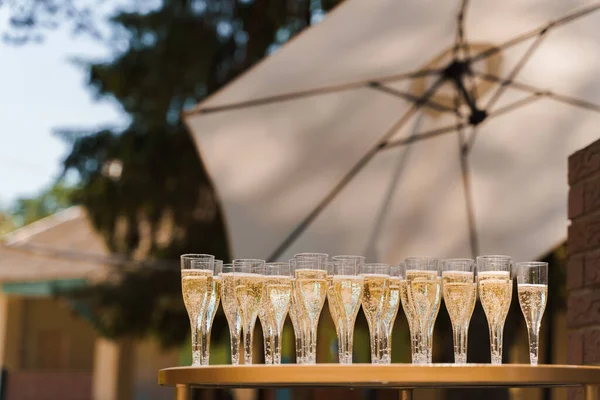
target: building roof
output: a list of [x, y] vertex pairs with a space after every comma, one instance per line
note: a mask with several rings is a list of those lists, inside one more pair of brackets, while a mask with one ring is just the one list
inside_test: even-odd
[[3, 236], [0, 242], [0, 282], [16, 282], [84, 278], [82, 279], [92, 279], [105, 275], [109, 265], [113, 263], [113, 259], [100, 234], [96, 232], [85, 210], [81, 207], [75, 206], [40, 220]]

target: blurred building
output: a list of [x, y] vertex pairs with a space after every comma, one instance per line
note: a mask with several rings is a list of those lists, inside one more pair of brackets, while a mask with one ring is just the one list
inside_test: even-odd
[[173, 391], [157, 386], [156, 374], [158, 369], [179, 364], [179, 351], [162, 351], [154, 342], [126, 340], [115, 342], [99, 337], [86, 318], [85, 311], [53, 295], [56, 288], [73, 288], [94, 280], [107, 279], [112, 258], [101, 237], [94, 229], [83, 208], [73, 207], [3, 236], [0, 246], [0, 362], [3, 368], [0, 400], [82, 399], [101, 400], [135, 399], [139, 400], [170, 399]]

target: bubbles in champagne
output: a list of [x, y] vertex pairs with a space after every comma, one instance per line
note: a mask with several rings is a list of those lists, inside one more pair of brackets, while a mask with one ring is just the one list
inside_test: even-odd
[[292, 286], [290, 277], [278, 276], [268, 276], [265, 282], [264, 299], [264, 308], [266, 312], [267, 319], [274, 330], [279, 332], [283, 327], [284, 322], [290, 306], [290, 302]]
[[242, 319], [244, 326], [248, 326], [256, 320], [261, 305], [264, 279], [261, 275], [241, 273], [237, 273], [235, 276], [235, 282], [236, 298], [237, 304], [241, 313]]
[[474, 281], [474, 273], [466, 271], [444, 271], [442, 275], [443, 285], [443, 291], [444, 301], [453, 325], [456, 326], [463, 326], [468, 325], [476, 303], [476, 285]]
[[520, 306], [526, 321], [527, 326], [531, 330], [538, 330], [544, 313], [547, 301], [547, 285], [543, 284], [518, 284], [518, 294]]
[[363, 278], [359, 276], [353, 276], [335, 275], [332, 280], [333, 302], [334, 306], [338, 313], [339, 323], [352, 326], [345, 326], [348, 328], [352, 328], [360, 307], [362, 298], [363, 282]]
[[307, 318], [310, 324], [313, 325], [317, 323], [327, 294], [327, 287], [326, 272], [322, 270], [302, 269], [296, 271], [296, 275], [295, 286], [297, 299], [300, 304], [301, 314], [301, 318]]
[[389, 276], [381, 274], [364, 274], [364, 287], [362, 303], [364, 313], [370, 326], [375, 326], [382, 313], [384, 300], [386, 295], [386, 292], [389, 288]]
[[335, 326], [336, 332], [340, 333], [339, 332], [339, 313], [337, 309], [337, 304], [334, 299], [333, 280], [333, 275], [327, 275], [327, 298], [329, 310], [331, 316]]
[[487, 318], [488, 322], [490, 326], [495, 326], [499, 324], [503, 325], [510, 306], [512, 294], [512, 282], [508, 271], [484, 271], [478, 273], [479, 296]]
[[207, 309], [206, 313], [205, 326], [206, 332], [210, 331], [215, 315], [219, 305], [221, 290], [221, 278], [215, 275], [212, 279], [212, 283], [210, 286], [210, 291], [208, 297]]
[[221, 279], [221, 288], [222, 286], [221, 295], [221, 300], [224, 312], [227, 319], [230, 325], [236, 327], [240, 325], [240, 315], [238, 311], [236, 299], [235, 288], [235, 280], [234, 273], [223, 273], [220, 275]]
[[199, 318], [201, 318], [205, 308], [212, 283], [212, 272], [207, 270], [196, 270], [190, 269], [181, 271], [182, 281], [182, 294], [185, 306], [192, 325], [195, 326]]
[[382, 313], [382, 317], [381, 321], [384, 327], [391, 333], [393, 326], [397, 313], [399, 307], [400, 299], [400, 289], [401, 281], [399, 277], [390, 277], [389, 282], [389, 289], [386, 294], [384, 301]]

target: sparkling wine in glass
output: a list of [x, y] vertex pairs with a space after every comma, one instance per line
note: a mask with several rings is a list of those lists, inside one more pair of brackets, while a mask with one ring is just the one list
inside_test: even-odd
[[290, 300], [289, 314], [293, 326], [295, 337], [296, 361], [297, 364], [306, 364], [306, 348], [308, 347], [306, 334], [307, 330], [304, 319], [300, 318], [302, 312], [300, 304], [297, 299], [296, 293], [297, 293], [296, 287], [295, 270], [295, 260], [292, 258], [289, 262], [292, 274], [292, 290]]
[[221, 300], [224, 312], [229, 325], [231, 348], [231, 357], [232, 365], [239, 365], [240, 361], [240, 354], [243, 350], [242, 341], [242, 324], [241, 313], [237, 305], [235, 289], [236, 285], [233, 267], [233, 264], [224, 264], [220, 273], [221, 281]]
[[497, 255], [483, 256], [477, 257], [477, 274], [479, 297], [487, 318], [490, 334], [491, 364], [502, 364], [503, 336], [503, 331], [506, 317], [510, 307], [512, 295], [513, 285], [511, 274], [511, 260], [510, 256]]
[[307, 345], [305, 349], [304, 361], [309, 364], [316, 364], [317, 332], [319, 319], [327, 294], [327, 270], [328, 255], [317, 253], [301, 253], [294, 256], [295, 271], [294, 294], [297, 305], [298, 314], [305, 328], [305, 334]]
[[399, 285], [401, 304], [407, 320], [409, 328], [411, 349], [412, 364], [418, 364], [420, 356], [419, 339], [420, 335], [419, 328], [419, 323], [416, 318], [414, 309], [410, 297], [411, 293], [409, 281], [406, 278], [406, 264], [402, 261], [399, 265], [399, 270], [400, 278]]
[[372, 263], [364, 265], [361, 269], [360, 273], [363, 277], [364, 281], [362, 304], [363, 310], [367, 320], [369, 329], [370, 337], [371, 363], [376, 364], [384, 363], [381, 357], [382, 325], [380, 322], [382, 318], [386, 294], [389, 290], [390, 272], [390, 268], [389, 264]]
[[185, 254], [180, 257], [181, 261], [181, 271], [182, 295], [190, 322], [191, 330], [192, 354], [192, 366], [208, 365], [208, 354], [203, 355], [203, 350], [208, 348], [205, 325], [205, 320], [207, 315], [206, 310], [213, 283], [214, 260], [214, 256], [205, 254]]
[[215, 260], [213, 266], [213, 279], [209, 289], [210, 289], [207, 299], [206, 316], [203, 320], [202, 335], [206, 339], [200, 343], [204, 346], [201, 350], [201, 356], [203, 360], [206, 360], [206, 366], [209, 362], [211, 329], [217, 309], [218, 309], [221, 295], [221, 282], [220, 275], [223, 265], [223, 260]]
[[547, 302], [548, 288], [548, 264], [544, 262], [521, 262], [516, 264], [519, 303], [527, 325], [528, 330], [530, 361], [531, 365], [538, 365], [539, 336], [539, 330]]
[[386, 293], [382, 310], [382, 316], [380, 321], [381, 325], [381, 336], [379, 354], [380, 363], [385, 364], [391, 364], [391, 358], [392, 331], [399, 307], [400, 301], [400, 284], [401, 286], [400, 270], [400, 266], [390, 266], [390, 271], [389, 288]]
[[451, 320], [453, 332], [454, 354], [455, 364], [466, 364], [467, 360], [467, 352], [468, 332], [470, 320], [475, 306], [476, 296], [475, 264], [473, 259], [447, 259], [443, 261], [442, 284], [444, 301]]
[[265, 263], [263, 260], [249, 259], [235, 259], [233, 263], [235, 282], [235, 289], [237, 305], [241, 313], [243, 329], [244, 355], [244, 363], [247, 365], [252, 364], [252, 347], [253, 333], [256, 321], [262, 302], [264, 283], [264, 275]]
[[413, 363], [422, 364], [432, 363], [432, 343], [433, 331], [440, 305], [441, 297], [441, 268], [439, 259], [430, 257], [410, 257], [405, 260], [406, 270], [405, 272], [408, 283], [408, 299], [415, 316], [413, 324], [417, 325], [417, 344], [418, 352], [416, 357], [413, 356]]
[[364, 263], [365, 258], [361, 256], [336, 256], [332, 258], [334, 266], [333, 276], [331, 282], [332, 304], [337, 314], [338, 336], [338, 346], [339, 362], [342, 364], [351, 364], [353, 355], [353, 335], [356, 318], [361, 305], [364, 277], [358, 274]]
[[[290, 305], [292, 286], [291, 270], [289, 262], [279, 262], [277, 263], [268, 263], [265, 267], [265, 279], [263, 295], [263, 307], [268, 332], [270, 332], [271, 360], [271, 364], [281, 364], [282, 333], [284, 324]], [[261, 319], [261, 325], [264, 320]], [[263, 327], [263, 333], [266, 328]]]
[[[336, 332], [338, 340], [343, 336], [340, 331], [339, 322], [339, 313], [336, 307], [338, 305], [334, 301], [334, 294], [332, 282], [333, 282], [334, 268], [334, 262], [327, 262], [327, 301], [330, 314], [335, 327]], [[338, 341], [338, 351], [340, 345]]]

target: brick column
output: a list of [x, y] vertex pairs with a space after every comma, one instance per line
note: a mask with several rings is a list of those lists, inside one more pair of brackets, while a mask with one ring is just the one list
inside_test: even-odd
[[[569, 170], [568, 178], [570, 187], [568, 202], [568, 215], [571, 223], [568, 229], [568, 254], [567, 275], [568, 309], [567, 315], [568, 327], [568, 364], [577, 364], [600, 365], [600, 140], [569, 156], [568, 164]], [[581, 399], [582, 391], [570, 390], [569, 399]]]

